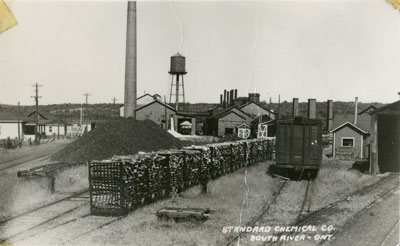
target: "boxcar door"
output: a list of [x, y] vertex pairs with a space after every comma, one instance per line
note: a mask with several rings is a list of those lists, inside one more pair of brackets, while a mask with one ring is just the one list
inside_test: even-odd
[[293, 127], [292, 144], [292, 158], [291, 162], [295, 165], [302, 165], [304, 162], [304, 154], [303, 149], [304, 145], [304, 125], [297, 125], [293, 124], [292, 127]]
[[291, 145], [290, 147], [291, 129], [291, 125], [283, 123], [278, 123], [277, 130], [277, 159], [277, 163], [285, 165], [286, 164], [290, 164], [290, 151]]
[[319, 129], [318, 125], [311, 125], [310, 128], [310, 139], [309, 143], [310, 147], [310, 152], [309, 165], [319, 165], [321, 154], [320, 148], [321, 144], [321, 141], [319, 137]]

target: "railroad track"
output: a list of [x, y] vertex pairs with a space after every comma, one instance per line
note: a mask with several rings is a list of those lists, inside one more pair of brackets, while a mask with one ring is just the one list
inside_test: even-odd
[[[382, 185], [383, 187], [387, 183], [391, 182], [392, 179], [398, 178], [398, 175], [391, 175], [390, 177], [382, 179], [375, 183], [365, 187], [360, 190], [354, 192], [349, 195], [330, 204], [312, 213], [301, 219], [300, 220], [300, 216], [292, 226], [301, 226], [306, 225], [314, 219], [323, 216], [329, 216], [329, 213], [335, 210], [336, 206], [337, 205], [348, 200], [348, 197], [353, 197], [351, 196], [366, 194], [371, 191], [373, 187]], [[356, 217], [379, 200], [386, 197], [395, 190], [399, 188], [399, 185], [386, 191], [381, 194], [377, 197], [375, 197], [373, 201], [367, 206], [348, 218], [344, 223], [339, 226], [336, 226], [335, 229], [330, 232], [330, 234], [332, 237], [342, 230], [342, 228], [352, 221]], [[272, 245], [276, 244], [281, 245], [286, 241], [276, 241], [274, 242], [267, 242], [263, 245], [268, 245], [268, 244]], [[327, 242], [328, 238], [323, 238], [315, 245], [322, 245]], [[288, 233], [288, 235], [292, 235], [297, 232], [291, 232], [293, 233]], [[278, 238], [280, 235], [278, 233]], [[304, 207], [304, 204], [301, 206]]]
[[[367, 209], [377, 203], [379, 200], [384, 199], [390, 195], [393, 192], [399, 188], [399, 186], [397, 186], [384, 192], [381, 196], [374, 198], [374, 200], [367, 206], [363, 208], [353, 215], [348, 218], [343, 224], [338, 227], [337, 227], [330, 233], [332, 236], [332, 237], [342, 230], [343, 226], [344, 227], [351, 222], [355, 218], [361, 214]], [[323, 245], [327, 242], [327, 238], [324, 238], [320, 240], [317, 245]], [[325, 210], [323, 211], [325, 212], [329, 209]]]
[[[5, 228], [11, 227], [19, 224], [23, 225], [30, 222], [29, 217], [31, 216], [35, 219], [35, 214], [39, 214], [40, 218], [40, 213], [47, 210], [52, 210], [49, 208], [55, 207], [59, 205], [64, 202], [69, 201], [74, 202], [70, 199], [76, 198], [84, 194], [89, 190], [83, 190], [85, 191], [78, 192], [59, 200], [50, 203], [33, 209], [19, 214], [5, 219], [0, 222], [0, 229]], [[63, 216], [67, 214], [71, 213], [88, 204], [89, 204], [89, 200], [85, 198], [77, 206], [75, 205], [60, 213], [56, 213], [56, 214], [38, 222], [30, 226], [26, 226], [26, 227], [10, 235], [7, 235], [0, 239], [0, 243], [8, 242], [14, 239], [19, 237], [24, 234], [26, 234], [31, 231], [46, 224], [57, 220]]]
[[[309, 180], [307, 180], [307, 184], [305, 190], [305, 194], [304, 192], [303, 199], [301, 205], [300, 210], [299, 210], [295, 220], [295, 224], [298, 224], [304, 210], [308, 196], [310, 188], [310, 186], [313, 181]], [[276, 241], [272, 243], [272, 245], [276, 244], [280, 245], [279, 246], [283, 244], [283, 241]], [[279, 238], [283, 233], [278, 233], [276, 236]], [[264, 245], [266, 245], [265, 243]]]
[[[88, 192], [86, 190], [72, 194], [64, 198], [48, 204], [0, 221], [0, 231], [10, 225], [13, 226], [24, 223], [24, 221], [31, 222], [33, 214], [33, 220], [38, 220], [35, 216], [36, 213], [43, 213], [43, 211], [49, 208], [66, 202], [70, 202], [69, 206], [61, 211], [51, 216], [49, 216], [31, 225], [25, 226], [21, 229], [0, 239], [0, 243], [18, 243], [24, 245], [28, 243], [29, 245], [36, 240], [43, 244], [50, 245], [69, 245], [70, 242], [82, 237], [113, 223], [125, 217], [107, 217], [91, 216], [89, 209], [89, 200], [87, 196], [81, 196]], [[51, 238], [55, 235], [60, 238]], [[43, 241], [49, 240], [48, 244]], [[73, 204], [74, 202], [78, 202], [78, 204]]]
[[51, 154], [47, 154], [49, 153], [37, 156], [33, 157], [35, 158], [25, 157], [21, 158], [16, 160], [4, 162], [0, 163], [0, 172], [13, 168], [20, 165], [24, 164], [28, 162], [44, 159], [51, 156]]
[[[270, 211], [270, 210], [276, 203], [276, 202], [284, 189], [289, 181], [285, 180], [286, 181], [281, 181], [282, 183], [279, 188], [277, 192], [275, 194], [270, 204], [254, 219], [248, 224], [245, 226], [250, 227], [255, 227], [256, 223], [266, 214]], [[310, 185], [312, 181], [308, 180], [307, 183], [303, 197], [300, 210], [296, 218], [296, 222], [300, 217], [304, 209], [307, 199], [310, 187]], [[227, 243], [226, 246], [228, 246], [239, 240], [241, 236], [245, 234], [247, 232], [239, 232], [237, 236], [236, 236]]]

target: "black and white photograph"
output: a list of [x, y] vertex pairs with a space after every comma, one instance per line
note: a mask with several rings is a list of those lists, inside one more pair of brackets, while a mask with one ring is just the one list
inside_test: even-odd
[[0, 0], [0, 246], [311, 246], [400, 246], [400, 0], [207, 0], [203, 1], [179, 0], [138, 1], [120, 0]]

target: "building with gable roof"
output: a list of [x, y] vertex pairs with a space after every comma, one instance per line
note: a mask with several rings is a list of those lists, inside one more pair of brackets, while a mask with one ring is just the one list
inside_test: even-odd
[[209, 128], [211, 135], [222, 137], [222, 136], [237, 133], [237, 128], [244, 123], [246, 123], [249, 125], [252, 119], [251, 116], [241, 110], [235, 106], [229, 108], [218, 114], [213, 116], [209, 118], [210, 123], [209, 124], [210, 128]]
[[363, 159], [367, 159], [369, 155], [370, 134], [371, 130], [370, 127], [371, 117], [369, 113], [378, 107], [371, 105], [355, 115], [335, 115], [333, 119], [332, 124], [330, 131], [333, 133], [333, 139], [332, 154], [334, 158], [348, 160]]

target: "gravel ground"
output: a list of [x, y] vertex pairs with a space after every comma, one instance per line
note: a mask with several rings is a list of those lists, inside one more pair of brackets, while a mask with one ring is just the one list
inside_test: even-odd
[[341, 229], [340, 233], [336, 234], [334, 240], [326, 245], [335, 246], [349, 245], [356, 246], [384, 246], [389, 245], [394, 246], [400, 243], [400, 232], [399, 228], [400, 214], [400, 191], [399, 188], [396, 192], [392, 192], [389, 196], [379, 200], [376, 204], [366, 209], [349, 223]]
[[21, 148], [7, 150], [3, 149], [0, 150], [0, 169], [8, 168], [2, 172], [15, 172], [13, 171], [28, 169], [40, 165], [45, 164], [50, 162], [50, 160], [45, 158], [45, 156], [51, 155], [59, 151], [73, 140], [66, 139], [64, 140], [58, 140], [53, 142], [30, 147], [29, 146], [25, 146]]
[[[240, 169], [234, 173], [229, 174], [216, 180], [210, 181], [208, 188], [209, 194], [200, 194], [200, 187], [195, 187], [183, 193], [176, 204], [170, 199], [161, 201], [136, 210], [120, 220], [94, 231], [90, 231], [104, 224], [115, 219], [114, 217], [90, 216], [78, 219], [72, 223], [59, 226], [61, 222], [67, 220], [64, 216], [50, 225], [45, 225], [37, 231], [36, 235], [28, 239], [16, 242], [10, 241], [12, 245], [57, 245], [65, 241], [65, 245], [172, 245], [223, 245], [227, 237], [237, 235], [232, 233], [225, 234], [221, 232], [222, 226], [239, 225], [239, 210], [245, 196], [243, 179], [244, 169]], [[249, 204], [245, 207], [242, 219], [246, 223], [257, 215], [264, 205], [270, 201], [273, 192], [278, 188], [279, 180], [273, 179], [266, 174], [268, 164], [260, 163], [259, 165], [248, 168], [248, 183], [250, 187]], [[211, 208], [216, 210], [207, 221], [201, 223], [185, 222], [177, 223], [173, 221], [158, 221], [154, 213], [159, 209], [168, 206]], [[77, 216], [87, 213], [89, 208], [85, 206], [75, 212]], [[72, 215], [68, 215], [70, 219]]]

